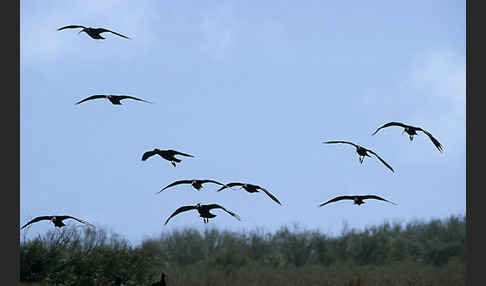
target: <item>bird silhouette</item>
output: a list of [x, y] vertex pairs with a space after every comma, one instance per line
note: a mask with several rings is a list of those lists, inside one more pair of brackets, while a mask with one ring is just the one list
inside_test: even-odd
[[198, 204], [191, 206], [183, 206], [179, 208], [173, 213], [171, 215], [166, 221], [164, 224], [165, 225], [168, 223], [171, 218], [180, 213], [183, 212], [195, 209], [199, 212], [200, 217], [202, 217], [205, 224], [209, 222], [209, 218], [213, 218], [217, 215], [210, 213], [211, 208], [212, 209], [221, 209], [223, 210], [232, 216], [239, 220], [241, 220], [239, 216], [236, 214], [226, 209], [220, 205], [218, 204], [201, 205], [199, 202]]
[[63, 224], [63, 220], [68, 219], [72, 219], [76, 220], [81, 223], [85, 224], [89, 226], [94, 227], [94, 226], [86, 221], [70, 216], [66, 215], [65, 215], [61, 216], [40, 216], [33, 219], [27, 223], [23, 226], [20, 228], [22, 229], [31, 224], [37, 222], [44, 220], [50, 220], [55, 226], [60, 228], [67, 225]]
[[191, 184], [195, 189], [199, 191], [203, 187], [202, 184], [207, 183], [214, 183], [223, 186], [225, 186], [226, 185], [217, 181], [211, 180], [200, 180], [194, 179], [192, 180], [182, 180], [176, 181], [168, 185], [158, 192], [155, 194], [157, 194], [170, 187], [181, 184]]
[[394, 172], [393, 168], [387, 163], [379, 156], [373, 151], [369, 149], [363, 147], [354, 143], [346, 141], [329, 141], [325, 142], [322, 142], [327, 144], [340, 143], [349, 144], [354, 146], [356, 147], [356, 151], [358, 154], [360, 163], [362, 163], [364, 159], [365, 156], [372, 157], [370, 156], [369, 156], [368, 152], [374, 155], [389, 169], [393, 172]]
[[86, 101], [101, 98], [105, 98], [109, 100], [112, 104], [117, 105], [121, 105], [121, 103], [120, 101], [124, 99], [133, 99], [138, 101], [142, 101], [148, 103], [153, 103], [149, 101], [148, 101], [138, 98], [132, 96], [122, 95], [93, 95], [77, 102], [74, 104], [79, 104]]
[[245, 190], [250, 193], [260, 192], [258, 191], [261, 190], [271, 198], [272, 200], [281, 205], [280, 201], [273, 195], [264, 188], [260, 186], [246, 183], [232, 182], [234, 183], [229, 183], [217, 190], [217, 192], [218, 192], [226, 188], [229, 188], [235, 186], [240, 186]]
[[152, 286], [165, 286], [167, 285], [166, 282], [165, 278], [168, 276], [163, 272], [162, 271], [160, 281], [152, 283], [152, 284], [149, 285]]
[[86, 27], [79, 25], [69, 25], [56, 29], [59, 31], [66, 29], [81, 28], [83, 29], [79, 31], [79, 33], [84, 32], [94, 39], [106, 39], [99, 34], [106, 32], [109, 32], [124, 38], [129, 39], [131, 39], [130, 38], [126, 36], [110, 30], [103, 28], [98, 28]]
[[389, 122], [378, 128], [372, 135], [375, 135], [380, 129], [385, 128], [391, 126], [399, 126], [404, 128], [402, 135], [405, 131], [409, 136], [410, 141], [412, 141], [415, 134], [416, 135], [417, 135], [416, 131], [421, 131], [427, 135], [438, 150], [441, 152], [443, 151], [443, 147], [442, 146], [437, 139], [432, 136], [432, 134], [425, 130], [420, 127], [417, 127], [404, 124], [400, 122]]
[[374, 195], [355, 195], [351, 196], [339, 196], [332, 199], [326, 202], [319, 205], [321, 207], [329, 203], [335, 202], [337, 201], [346, 199], [353, 200], [355, 205], [360, 205], [366, 203], [362, 200], [369, 199], [375, 199], [385, 201], [393, 204], [396, 205], [396, 204], [392, 202], [378, 196]]
[[150, 156], [158, 155], [167, 160], [175, 167], [176, 167], [176, 163], [178, 163], [182, 161], [174, 156], [179, 155], [189, 157], [195, 157], [192, 155], [180, 152], [173, 150], [162, 150], [155, 148], [154, 150], [145, 152], [143, 155], [141, 160], [143, 161], [147, 160]]

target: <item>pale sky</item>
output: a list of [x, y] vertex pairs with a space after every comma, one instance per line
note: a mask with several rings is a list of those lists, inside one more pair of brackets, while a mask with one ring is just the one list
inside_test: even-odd
[[[344, 221], [351, 227], [360, 229], [385, 222], [402, 222], [466, 214], [466, 54], [465, 1], [177, 1], [84, 1], [20, 1], [20, 22], [20, 225], [40, 215], [72, 215], [119, 234], [135, 243], [164, 232], [187, 227], [250, 231], [258, 228], [271, 233], [283, 226], [297, 224], [304, 229], [318, 229], [325, 233], [340, 234]], [[218, 186], [207, 183], [199, 193], [189, 185], [179, 185], [155, 195], [163, 186], [180, 179], [212, 179], [223, 182], [246, 182], [263, 186], [283, 203], [281, 207], [261, 192], [251, 194], [237, 188], [216, 193]], [[218, 216], [205, 226], [196, 211], [179, 214], [164, 227], [163, 222], [181, 205], [217, 203], [238, 214], [241, 222], [219, 210], [212, 211]], [[442, 143], [445, 152], [440, 153], [422, 132], [411, 143], [401, 127], [388, 127], [371, 137], [374, 130], [388, 121], [398, 121], [427, 129]], [[362, 166], [352, 146], [321, 144], [329, 140], [348, 140], [373, 150], [396, 170], [392, 173], [374, 157], [365, 159]], [[186, 158], [175, 168], [166, 160], [156, 156], [141, 162], [142, 153], [156, 148], [182, 151], [196, 157]], [[337, 195], [374, 194], [395, 202], [397, 206], [373, 199], [358, 207], [350, 201], [341, 201], [318, 208], [319, 204]], [[100, 99], [73, 105], [76, 101], [95, 94], [126, 94], [149, 100], [155, 104], [124, 100], [120, 107]], [[94, 40], [78, 29], [55, 31], [66, 24], [106, 28], [133, 38], [129, 40], [104, 32], [105, 40]], [[27, 237], [33, 237], [55, 227], [44, 220], [29, 227]]]

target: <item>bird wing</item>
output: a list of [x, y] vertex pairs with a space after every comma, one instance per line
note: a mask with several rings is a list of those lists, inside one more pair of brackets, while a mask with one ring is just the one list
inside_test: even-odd
[[42, 220], [50, 220], [54, 217], [52, 216], [41, 216], [37, 217], [33, 219], [27, 223], [23, 226], [20, 228], [22, 229], [31, 224]]
[[128, 37], [113, 31], [103, 28], [99, 28], [100, 33], [106, 32], [110, 32], [117, 35], [127, 39], [131, 39]]
[[121, 100], [123, 99], [127, 99], [127, 98], [136, 100], [145, 102], [149, 103], [153, 103], [152, 102], [138, 98], [131, 96], [123, 95], [119, 95], [121, 96], [115, 96], [117, 97]]
[[242, 183], [235, 182], [231, 183], [224, 185], [219, 189], [216, 191], [218, 192], [226, 188], [229, 188], [235, 186], [241, 186], [245, 184]]
[[224, 186], [226, 185], [224, 184], [214, 180], [199, 180], [201, 183], [202, 184], [210, 182], [213, 183]]
[[171, 155], [178, 155], [190, 157], [195, 157], [192, 155], [184, 153], [174, 150], [170, 149], [172, 150], [168, 150], [166, 151], [171, 153]]
[[351, 196], [340, 196], [336, 197], [326, 202], [319, 205], [321, 207], [329, 203], [334, 202], [345, 199], [349, 199], [353, 200], [353, 197]]
[[176, 181], [168, 185], [158, 192], [156, 193], [159, 193], [168, 188], [179, 184], [191, 184], [192, 182], [192, 180], [178, 180], [180, 181]]
[[425, 130], [421, 128], [419, 128], [417, 129], [425, 133], [430, 139], [439, 151], [441, 152], [443, 151], [443, 147], [442, 146], [437, 139], [432, 136], [432, 134]]
[[353, 146], [358, 147], [358, 145], [354, 143], [346, 141], [325, 141], [327, 142], [322, 142], [328, 144], [341, 143], [353, 145]]
[[218, 208], [222, 209], [226, 212], [234, 217], [240, 221], [241, 221], [241, 218], [236, 214], [226, 209], [220, 205], [218, 204], [209, 204], [211, 205], [207, 205], [208, 210]]
[[399, 126], [404, 128], [409, 127], [411, 126], [409, 126], [399, 122], [390, 122], [388, 123], [387, 123], [377, 129], [372, 135], [375, 135], [380, 129], [385, 128], [391, 126]]
[[260, 189], [267, 194], [270, 198], [276, 202], [281, 205], [281, 204], [278, 199], [264, 188], [263, 187], [259, 187], [259, 189]]
[[66, 29], [75, 28], [86, 28], [86, 27], [78, 25], [67, 25], [69, 26], [65, 26], [57, 29], [58, 31]]
[[148, 159], [150, 157], [157, 154], [157, 151], [151, 150], [153, 151], [148, 151], [144, 153], [141, 160], [144, 161]]
[[171, 214], [164, 224], [165, 226], [171, 218], [180, 213], [186, 211], [198, 208], [195, 206], [183, 206], [179, 208], [175, 211], [175, 212]]
[[365, 149], [369, 152], [373, 154], [387, 167], [393, 172], [394, 172], [393, 168], [387, 163], [379, 156], [373, 151], [368, 149]]
[[363, 199], [374, 199], [381, 200], [391, 203], [395, 205], [397, 205], [397, 204], [387, 200], [378, 196], [374, 195], [365, 195], [363, 196], [359, 196]]
[[103, 98], [107, 98], [107, 95], [95, 95], [88, 97], [75, 103], [75, 104], [79, 104], [86, 101], [94, 99]]
[[86, 221], [75, 217], [69, 216], [55, 216], [61, 220], [68, 219], [73, 219], [81, 223], [85, 224], [89, 226], [93, 227], [95, 226]]

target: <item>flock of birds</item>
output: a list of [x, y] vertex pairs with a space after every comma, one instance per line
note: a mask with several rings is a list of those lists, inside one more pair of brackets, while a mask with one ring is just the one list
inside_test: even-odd
[[[220, 186], [217, 192], [234, 187], [240, 187], [248, 193], [254, 193], [262, 191], [271, 199], [281, 206], [281, 202], [276, 197], [263, 187], [253, 184], [238, 182], [224, 183], [209, 179], [187, 179], [176, 181], [162, 188], [157, 194], [169, 188], [183, 184], [189, 184], [195, 189], [199, 191], [203, 188], [203, 184], [210, 183], [216, 184]], [[194, 210], [198, 212], [204, 223], [208, 223], [210, 218], [217, 216], [209, 211], [215, 209], [220, 209], [239, 220], [241, 220], [238, 215], [218, 204], [199, 204], [182, 206], [175, 210], [167, 219], [164, 225], [168, 223], [171, 218], [183, 212]], [[394, 126], [402, 127], [404, 129], [402, 134], [406, 132], [409, 136], [411, 142], [419, 130], [427, 135], [438, 150], [442, 152], [443, 148], [437, 139], [433, 137], [431, 133], [420, 127], [412, 126], [399, 122], [389, 122], [378, 128], [372, 135], [374, 135], [383, 128]], [[148, 151], [143, 154], [141, 160], [144, 161], [153, 156], [158, 155], [162, 158], [168, 161], [175, 167], [182, 160], [176, 157], [176, 155], [188, 157], [195, 157], [189, 154], [170, 149], [168, 150], [155, 149]], [[370, 154], [373, 155], [391, 171], [394, 172], [393, 168], [375, 152], [371, 150], [352, 142], [338, 140], [336, 141], [327, 141], [322, 143], [329, 144], [346, 144], [354, 146], [359, 157], [359, 162], [362, 164], [365, 157], [371, 157]], [[55, 227], [62, 227], [66, 225], [62, 222], [67, 219], [72, 219], [92, 227], [94, 226], [84, 220], [68, 215], [55, 215], [51, 216], [39, 216], [34, 218], [21, 227], [22, 229], [34, 223], [45, 220], [51, 221]], [[79, 33], [84, 32], [94, 39], [106, 39], [100, 35], [108, 32], [127, 39], [131, 39], [129, 37], [104, 28], [95, 28], [76, 25], [69, 25], [57, 29], [59, 30], [82, 28]], [[100, 94], [90, 96], [75, 103], [78, 104], [91, 100], [105, 98], [115, 105], [121, 105], [121, 100], [128, 99], [150, 103], [150, 101], [127, 95], [106, 95]], [[336, 197], [319, 205], [321, 207], [327, 204], [343, 200], [352, 200], [357, 205], [363, 204], [365, 199], [373, 199], [394, 203], [376, 195], [346, 195]]]

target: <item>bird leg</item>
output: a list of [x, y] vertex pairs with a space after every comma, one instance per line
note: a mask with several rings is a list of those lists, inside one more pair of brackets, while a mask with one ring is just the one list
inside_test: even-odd
[[414, 141], [413, 140], [414, 135], [409, 135], [410, 141]]
[[364, 158], [364, 156], [359, 156], [359, 160], [362, 165]]
[[173, 161], [171, 161], [171, 164], [175, 167], [176, 167], [176, 163]]

